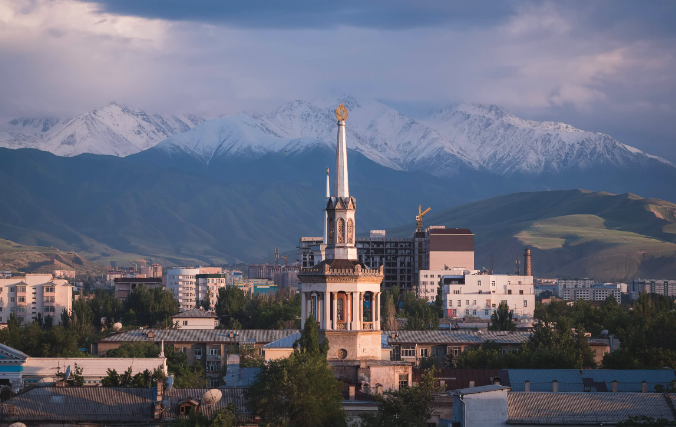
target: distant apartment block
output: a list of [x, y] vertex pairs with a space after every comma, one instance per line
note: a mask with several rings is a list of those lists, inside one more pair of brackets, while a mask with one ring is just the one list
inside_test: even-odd
[[670, 279], [637, 279], [628, 283], [628, 292], [632, 299], [638, 299], [639, 293], [648, 293], [667, 296], [671, 298], [676, 298], [676, 280]]
[[250, 265], [248, 269], [248, 279], [266, 279], [270, 280], [277, 286], [281, 287], [298, 286], [297, 272], [299, 267], [296, 263], [288, 265], [254, 264]]
[[113, 282], [115, 291], [115, 297], [122, 302], [126, 300], [129, 294], [138, 287], [142, 285], [149, 289], [163, 286], [162, 285], [162, 277], [148, 278], [129, 278], [125, 277], [123, 278], [115, 278]]
[[208, 294], [212, 309], [217, 302], [219, 293], [219, 289], [227, 286], [228, 275], [225, 273], [206, 273], [204, 274], [198, 274], [195, 276], [196, 280], [195, 293], [196, 297], [200, 300], [205, 300]]
[[165, 286], [174, 293], [175, 298], [179, 301], [179, 310], [184, 311], [194, 309], [199, 293], [197, 275], [222, 274], [222, 268], [218, 267], [174, 267], [167, 270], [165, 282]]
[[480, 274], [476, 270], [468, 274], [450, 274], [442, 275], [442, 298], [446, 316], [450, 318], [466, 318], [471, 317], [485, 319], [489, 319], [494, 311], [503, 303], [507, 304], [514, 313], [514, 317], [523, 320], [533, 320], [535, 300], [533, 281], [533, 276], [497, 275]]
[[608, 296], [612, 295], [619, 303], [623, 289], [626, 289], [626, 285], [621, 283], [616, 283], [612, 284], [608, 283], [604, 284], [596, 283], [593, 279], [583, 278], [581, 279], [558, 279], [557, 284], [557, 289], [558, 297], [564, 300], [571, 301], [581, 300], [594, 301], [604, 301]]
[[66, 280], [53, 278], [52, 274], [27, 274], [23, 276], [0, 279], [0, 324], [7, 324], [10, 313], [14, 313], [22, 322], [27, 323], [36, 319], [38, 314], [55, 317], [54, 324], [58, 324], [63, 309], [70, 313], [72, 309], [72, 287]]

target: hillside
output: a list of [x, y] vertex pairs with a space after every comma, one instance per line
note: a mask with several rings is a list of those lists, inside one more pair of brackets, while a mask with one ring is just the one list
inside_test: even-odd
[[[626, 280], [638, 277], [676, 277], [676, 204], [656, 199], [645, 199], [632, 194], [613, 195], [608, 193], [577, 190], [510, 194], [427, 214], [425, 225], [445, 225], [449, 227], [469, 227], [475, 234], [476, 268], [490, 267], [490, 253], [494, 255], [494, 272], [514, 272], [514, 255], [521, 255], [525, 247], [531, 248], [533, 255], [533, 272], [536, 277], [590, 277], [600, 280]], [[410, 235], [413, 224], [388, 230], [391, 235]]]
[[75, 252], [63, 251], [52, 247], [32, 246], [21, 245], [8, 240], [0, 239], [0, 270], [7, 271], [29, 273], [53, 273], [54, 270], [74, 270], [78, 274], [90, 273], [99, 274], [107, 270], [104, 266], [90, 261], [84, 258]]

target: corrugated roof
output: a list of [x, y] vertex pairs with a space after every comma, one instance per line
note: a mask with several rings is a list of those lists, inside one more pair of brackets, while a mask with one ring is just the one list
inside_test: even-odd
[[667, 401], [670, 397], [663, 394], [647, 393], [579, 393], [509, 392], [508, 397], [508, 423], [538, 424], [557, 424], [616, 423], [632, 416], [644, 415], [655, 418], [664, 418], [668, 420], [675, 420]]
[[[445, 368], [435, 371], [435, 377], [445, 382], [446, 390], [456, 390], [470, 387], [470, 381], [474, 381], [474, 387], [488, 385], [492, 385], [496, 378], [500, 378], [500, 384], [506, 386], [510, 386], [509, 377], [506, 370], [488, 369], [454, 369]], [[425, 370], [417, 368], [413, 368], [412, 373], [412, 382], [419, 383]]]
[[673, 370], [621, 370], [587, 369], [582, 370], [572, 369], [508, 369], [509, 380], [513, 391], [525, 391], [525, 381], [530, 381], [530, 391], [552, 391], [552, 381], [558, 381], [558, 392], [584, 392], [585, 382], [593, 387], [592, 391], [612, 390], [612, 381], [618, 381], [618, 392], [641, 392], [641, 382], [646, 381], [648, 390], [652, 392], [657, 384], [665, 385], [676, 379], [676, 375]]
[[[521, 331], [512, 331], [508, 332], [498, 331], [488, 331], [484, 332], [472, 331], [450, 330], [437, 330], [409, 331], [404, 330], [400, 331], [384, 331], [388, 338], [389, 345], [396, 344], [481, 344], [488, 340], [503, 344], [520, 344], [526, 342], [531, 334], [531, 332]], [[393, 332], [397, 335], [395, 338], [390, 337]]]
[[152, 419], [153, 399], [154, 389], [148, 388], [71, 387], [47, 387], [32, 389], [6, 401], [0, 407], [0, 412], [3, 420], [34, 421], [92, 422], [147, 422]]
[[[212, 405], [200, 405], [200, 412], [210, 417], [216, 412], [226, 408], [229, 404], [233, 403], [238, 413], [245, 416], [248, 415], [246, 400], [244, 396], [244, 388], [219, 388], [222, 394], [221, 400]], [[173, 389], [165, 393], [163, 403], [167, 406], [163, 411], [164, 418], [174, 418], [179, 415], [179, 404], [186, 399], [192, 399], [197, 402], [201, 402], [204, 394], [211, 389], [205, 388], [196, 388], [194, 389]]]
[[192, 309], [177, 314], [171, 317], [174, 318], [219, 318], [213, 312], [209, 312], [199, 309]]
[[[285, 337], [299, 332], [299, 330], [292, 329], [288, 330], [194, 330], [169, 329], [153, 329], [154, 335], [151, 339], [147, 337], [147, 330], [134, 330], [122, 332], [102, 339], [97, 342], [126, 342], [149, 341], [171, 343], [207, 343], [211, 342], [216, 343], [236, 343], [245, 342], [253, 339], [257, 343], [269, 343]], [[231, 332], [234, 336], [230, 337]]]

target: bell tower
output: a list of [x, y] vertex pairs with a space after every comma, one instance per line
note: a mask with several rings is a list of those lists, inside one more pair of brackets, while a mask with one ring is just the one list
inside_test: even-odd
[[341, 360], [381, 359], [380, 302], [380, 288], [383, 278], [383, 268], [369, 270], [358, 258], [355, 243], [355, 223], [356, 199], [349, 195], [346, 134], [345, 125], [348, 114], [347, 108], [341, 103], [335, 112], [338, 123], [334, 195], [327, 197], [325, 221], [326, 243], [324, 260], [312, 267], [301, 269], [298, 275], [302, 288], [302, 300], [301, 329], [311, 313], [319, 324], [320, 339], [328, 338], [330, 346], [328, 360]]

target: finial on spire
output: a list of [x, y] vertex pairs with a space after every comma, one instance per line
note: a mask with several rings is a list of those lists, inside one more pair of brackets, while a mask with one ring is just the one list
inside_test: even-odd
[[346, 107], [344, 106], [342, 102], [341, 102], [339, 106], [337, 108], [335, 112], [335, 115], [338, 121], [344, 121], [347, 119], [348, 115], [348, 111]]
[[328, 198], [332, 197], [330, 195], [330, 186], [329, 173], [329, 169], [327, 166], [326, 173], [326, 197]]

